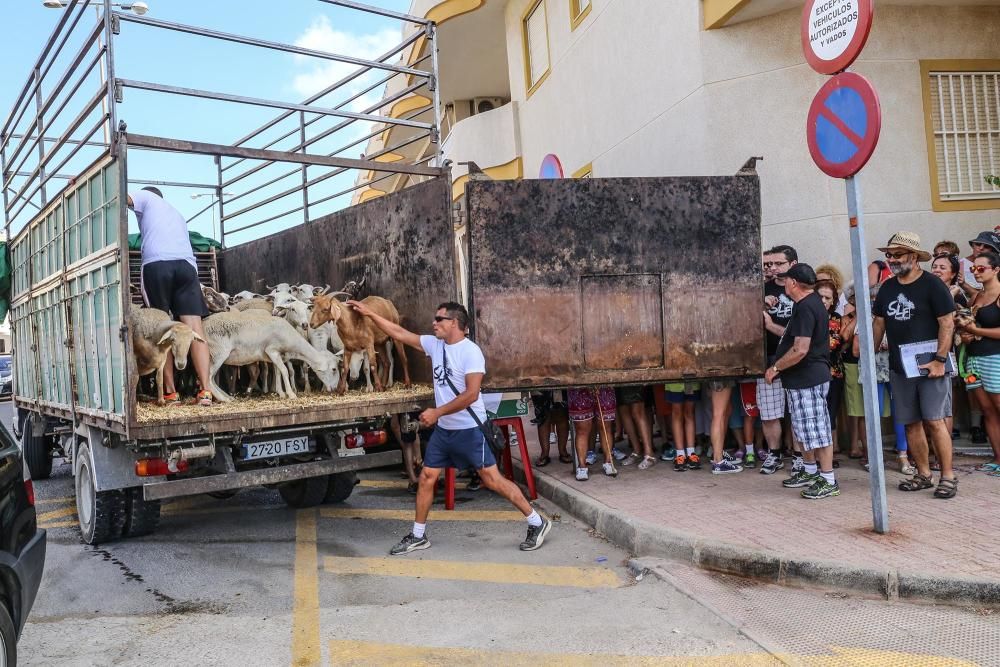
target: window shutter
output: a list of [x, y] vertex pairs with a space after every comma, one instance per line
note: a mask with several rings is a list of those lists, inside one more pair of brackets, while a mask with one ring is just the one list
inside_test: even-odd
[[1000, 175], [1000, 72], [930, 72], [931, 115], [941, 201], [1000, 198], [1000, 188], [987, 183], [984, 178], [989, 175]]

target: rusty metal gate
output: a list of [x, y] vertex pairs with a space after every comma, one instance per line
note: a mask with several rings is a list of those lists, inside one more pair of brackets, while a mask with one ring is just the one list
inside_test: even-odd
[[739, 377], [763, 373], [765, 361], [761, 318], [762, 288], [759, 179], [752, 174], [727, 177], [623, 178], [564, 180], [470, 181], [466, 187], [469, 215], [469, 292], [476, 339], [486, 355], [489, 370], [485, 387], [499, 389], [577, 385], [645, 383], [686, 378]]

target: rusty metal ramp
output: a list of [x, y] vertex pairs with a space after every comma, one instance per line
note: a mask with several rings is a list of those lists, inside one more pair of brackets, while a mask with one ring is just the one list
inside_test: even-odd
[[469, 215], [469, 288], [475, 335], [488, 360], [487, 388], [494, 389], [576, 385], [643, 383], [691, 378], [740, 377], [763, 373], [765, 363], [761, 317], [762, 288], [759, 179], [752, 174], [726, 177], [630, 178], [564, 180], [470, 181], [466, 187]]

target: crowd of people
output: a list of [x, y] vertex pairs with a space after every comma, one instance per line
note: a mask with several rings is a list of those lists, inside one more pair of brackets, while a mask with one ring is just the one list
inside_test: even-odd
[[[989, 440], [994, 457], [978, 469], [1000, 478], [1000, 235], [987, 230], [969, 242], [971, 252], [963, 257], [954, 241], [941, 241], [928, 253], [915, 233], [897, 232], [879, 251], [885, 255], [868, 266], [869, 293], [861, 296], [833, 264], [801, 264], [795, 248], [782, 244], [763, 252], [763, 322], [766, 340], [767, 370], [764, 377], [738, 381], [679, 382], [645, 387], [603, 387], [534, 392], [532, 398], [541, 451], [535, 467], [552, 464], [551, 447], [557, 446], [559, 463], [574, 465], [576, 480], [585, 481], [600, 458], [603, 474], [617, 477], [619, 465], [648, 470], [662, 460], [679, 473], [708, 467], [713, 474], [733, 474], [756, 468], [765, 476], [789, 468], [783, 487], [799, 489], [803, 498], [818, 499], [840, 495], [835, 470], [840, 449], [867, 468], [866, 398], [861, 383], [862, 353], [857, 298], [870, 299], [877, 403], [880, 417], [892, 420], [898, 469], [906, 476], [897, 487], [906, 493], [932, 489], [935, 498], [954, 498], [959, 488], [952, 466], [952, 440], [960, 436], [953, 423], [954, 404], [962, 392], [969, 395], [973, 441]], [[571, 424], [576, 452], [568, 446]], [[654, 448], [656, 432], [662, 441], [658, 454]]]

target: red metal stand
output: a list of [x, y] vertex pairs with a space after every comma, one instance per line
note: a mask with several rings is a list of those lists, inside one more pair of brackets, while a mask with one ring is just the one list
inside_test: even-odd
[[[509, 480], [514, 480], [513, 469], [510, 447], [510, 428], [513, 428], [517, 438], [530, 499], [533, 500], [537, 499], [537, 494], [522, 421], [521, 417], [511, 417], [509, 418], [497, 419], [493, 422], [500, 427], [504, 435], [507, 444], [502, 455], [504, 474]], [[456, 471], [453, 467], [445, 470], [445, 510], [453, 510], [455, 506], [455, 485]]]

